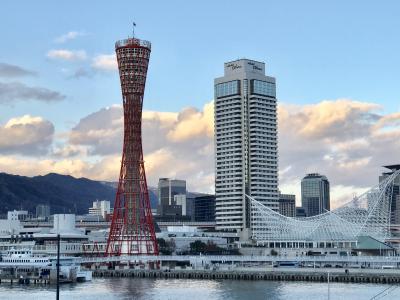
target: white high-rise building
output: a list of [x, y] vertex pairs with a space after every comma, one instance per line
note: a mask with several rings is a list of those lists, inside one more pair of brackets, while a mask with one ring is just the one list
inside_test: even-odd
[[215, 90], [215, 159], [216, 177], [215, 181], [216, 199], [216, 224], [218, 230], [228, 230], [243, 231], [244, 237], [250, 235], [249, 205], [245, 195], [247, 194], [275, 210], [279, 211], [277, 133], [277, 119], [275, 78], [266, 76], [264, 63], [246, 59], [224, 63], [224, 76], [214, 80]]
[[90, 208], [89, 209], [89, 214], [92, 215], [103, 216], [101, 217], [106, 218], [107, 214], [111, 214], [110, 201], [103, 200], [101, 201], [97, 200], [93, 202], [93, 206]]

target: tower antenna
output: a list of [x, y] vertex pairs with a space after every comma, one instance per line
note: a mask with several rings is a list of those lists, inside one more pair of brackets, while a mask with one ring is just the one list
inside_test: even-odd
[[133, 25], [132, 29], [133, 35], [133, 39], [135, 36], [135, 30], [136, 24], [134, 21], [133, 24], [131, 25]]

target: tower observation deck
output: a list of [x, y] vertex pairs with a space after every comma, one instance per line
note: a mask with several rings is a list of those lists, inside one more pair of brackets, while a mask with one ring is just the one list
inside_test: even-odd
[[158, 251], [148, 192], [143, 158], [141, 125], [143, 101], [147, 72], [151, 49], [151, 42], [134, 38], [116, 41], [115, 47], [120, 79], [123, 102], [124, 118], [124, 131], [123, 148], [119, 182], [115, 201], [113, 214], [107, 246], [106, 255], [110, 256], [139, 254], [148, 255], [157, 255]]

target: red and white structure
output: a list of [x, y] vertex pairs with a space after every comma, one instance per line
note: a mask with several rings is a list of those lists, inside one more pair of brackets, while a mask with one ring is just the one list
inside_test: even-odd
[[143, 98], [151, 49], [151, 43], [134, 37], [116, 42], [115, 46], [122, 92], [124, 113], [124, 134], [123, 149], [119, 181], [110, 231], [107, 244], [106, 256], [130, 255], [158, 255], [158, 250], [151, 210], [144, 166], [141, 133]]

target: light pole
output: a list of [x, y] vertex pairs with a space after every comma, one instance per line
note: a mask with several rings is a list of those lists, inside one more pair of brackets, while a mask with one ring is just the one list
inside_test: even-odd
[[56, 268], [57, 278], [56, 282], [57, 286], [56, 295], [56, 299], [59, 300], [59, 287], [60, 283], [59, 282], [60, 264], [60, 234], [57, 234], [57, 259]]
[[330, 275], [329, 271], [327, 276], [328, 288], [328, 300], [330, 300]]

